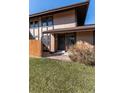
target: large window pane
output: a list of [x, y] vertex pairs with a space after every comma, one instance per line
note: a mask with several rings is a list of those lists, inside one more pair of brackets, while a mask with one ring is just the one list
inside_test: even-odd
[[30, 22], [30, 28], [33, 28], [34, 27], [33, 22]]
[[52, 25], [53, 27], [53, 20], [51, 16], [50, 17], [46, 17], [42, 19], [42, 29], [43, 31], [52, 30], [53, 29]]
[[66, 34], [66, 44], [67, 48], [68, 48], [73, 45], [75, 44], [76, 40], [75, 33], [70, 33], [72, 34]]
[[44, 27], [48, 26], [47, 25], [47, 22], [43, 22], [42, 25]]
[[47, 20], [48, 19], [44, 18], [42, 20], [42, 31], [47, 31]]
[[38, 28], [38, 21], [35, 21], [35, 28]]
[[45, 27], [47, 26], [47, 19], [45, 18], [43, 19], [42, 20], [42, 26]]
[[53, 22], [52, 17], [49, 17], [47, 21], [48, 22], [48, 26], [52, 26], [53, 24]]

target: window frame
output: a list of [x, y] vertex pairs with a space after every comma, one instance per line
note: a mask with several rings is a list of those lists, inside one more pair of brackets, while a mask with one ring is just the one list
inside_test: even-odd
[[[51, 16], [50, 15], [47, 19], [47, 26], [49, 27], [53, 26], [53, 17]], [[49, 22], [51, 22], [50, 26], [49, 23]]]
[[39, 28], [39, 23], [40, 22], [36, 21], [34, 23], [34, 28]]
[[[49, 17], [45, 17], [41, 19], [41, 26], [44, 27], [52, 27], [53, 26], [53, 16], [47, 16]], [[43, 26], [44, 21], [46, 24], [46, 26]], [[50, 21], [52, 24], [50, 26], [49, 23]]]
[[29, 24], [30, 28], [34, 28], [34, 23], [32, 22], [30, 22], [30, 26]]

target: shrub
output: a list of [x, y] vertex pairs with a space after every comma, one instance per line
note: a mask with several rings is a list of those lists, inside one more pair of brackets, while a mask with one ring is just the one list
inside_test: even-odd
[[69, 48], [68, 53], [71, 60], [77, 62], [83, 63], [87, 65], [95, 65], [95, 47], [92, 45], [86, 42], [83, 42], [81, 41], [77, 43]]

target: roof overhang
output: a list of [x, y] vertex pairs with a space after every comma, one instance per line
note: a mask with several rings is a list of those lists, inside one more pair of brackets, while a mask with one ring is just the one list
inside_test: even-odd
[[88, 6], [89, 4], [89, 0], [87, 0], [84, 2], [78, 3], [67, 6], [54, 9], [42, 12], [29, 15], [30, 18], [34, 17], [48, 14], [53, 13], [54, 13], [67, 10], [71, 9], [82, 6]]
[[43, 31], [44, 35], [46, 33], [58, 34], [56, 33], [67, 33], [78, 32], [91, 31], [95, 31], [95, 25], [93, 23], [92, 25], [88, 25], [76, 27], [68, 28], [61, 29], [57, 29], [53, 30]]

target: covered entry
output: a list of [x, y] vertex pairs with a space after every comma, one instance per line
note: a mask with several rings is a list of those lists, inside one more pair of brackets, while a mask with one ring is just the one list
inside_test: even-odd
[[57, 40], [56, 44], [57, 42], [57, 50], [68, 50], [68, 49], [70, 46], [75, 44], [76, 40], [76, 33], [67, 33], [63, 34], [59, 34], [55, 35], [58, 37], [56, 38]]
[[88, 26], [83, 26], [70, 28], [58, 29], [51, 30], [47, 31], [44, 31], [43, 34], [50, 34], [50, 42], [49, 46], [50, 46], [49, 50], [50, 52], [54, 52], [58, 51], [63, 50], [67, 51], [72, 44], [73, 46], [76, 42], [81, 41], [86, 41], [92, 44], [94, 44], [95, 34], [94, 35], [95, 31], [95, 25], [86, 25]]
[[58, 34], [57, 37], [57, 43], [56, 41], [58, 48], [57, 46], [57, 50], [65, 50], [65, 34]]

